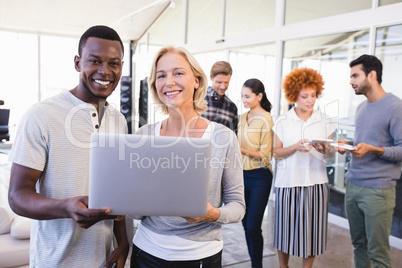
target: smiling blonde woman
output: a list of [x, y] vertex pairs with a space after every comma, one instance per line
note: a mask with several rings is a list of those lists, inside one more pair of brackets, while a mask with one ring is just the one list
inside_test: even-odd
[[223, 246], [223, 241], [221, 229], [222, 224], [238, 222], [242, 219], [245, 212], [243, 180], [241, 165], [238, 161], [240, 157], [240, 149], [234, 132], [222, 125], [210, 121], [200, 116], [206, 107], [204, 99], [206, 91], [207, 80], [200, 66], [190, 53], [183, 48], [167, 47], [159, 51], [154, 61], [149, 79], [149, 84], [156, 100], [162, 107], [163, 111], [168, 114], [168, 118], [155, 124], [149, 124], [139, 129], [136, 134], [147, 135], [174, 136], [180, 138], [200, 138], [211, 139], [213, 148], [213, 159], [226, 159], [222, 164], [210, 170], [207, 214], [203, 217], [186, 218], [182, 217], [148, 216], [143, 217], [133, 240], [134, 245], [131, 260], [131, 267], [140, 268], [189, 267], [217, 268], [221, 267], [221, 258]]

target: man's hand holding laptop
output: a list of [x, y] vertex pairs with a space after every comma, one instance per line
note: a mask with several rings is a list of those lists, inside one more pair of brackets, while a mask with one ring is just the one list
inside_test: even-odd
[[69, 198], [66, 202], [67, 210], [71, 218], [78, 223], [80, 227], [87, 229], [101, 220], [110, 219], [120, 220], [125, 218], [125, 216], [121, 216], [109, 215], [111, 211], [110, 209], [88, 209], [88, 196], [76, 196], [78, 197]]

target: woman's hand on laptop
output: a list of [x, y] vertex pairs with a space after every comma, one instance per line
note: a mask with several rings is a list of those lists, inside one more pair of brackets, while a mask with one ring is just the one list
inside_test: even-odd
[[70, 217], [80, 225], [80, 227], [87, 229], [96, 223], [102, 220], [109, 219], [116, 219], [117, 216], [113, 215], [109, 215], [110, 213], [110, 209], [88, 209], [88, 196], [79, 196], [67, 199], [66, 200], [66, 207]]
[[214, 207], [209, 203], [208, 202], [207, 208], [207, 212], [205, 217], [184, 217], [182, 218], [186, 219], [189, 224], [194, 224], [203, 221], [209, 222], [213, 222], [217, 220], [219, 218], [220, 214], [220, 210]]

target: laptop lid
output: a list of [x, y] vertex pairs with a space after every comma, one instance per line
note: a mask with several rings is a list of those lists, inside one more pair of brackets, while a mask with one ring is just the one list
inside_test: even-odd
[[112, 215], [174, 216], [202, 217], [206, 215], [210, 170], [209, 162], [212, 156], [211, 144], [209, 139], [140, 135], [94, 133], [91, 137], [89, 190], [89, 208], [110, 208]]

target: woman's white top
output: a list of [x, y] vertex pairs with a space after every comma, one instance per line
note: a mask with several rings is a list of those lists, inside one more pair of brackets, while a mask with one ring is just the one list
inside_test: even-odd
[[[134, 244], [146, 252], [156, 257], [166, 260], [173, 261], [173, 260], [178, 261], [202, 259], [216, 254], [223, 249], [223, 240], [207, 241], [194, 241], [182, 238], [176, 235], [164, 235], [153, 232], [144, 226], [140, 224], [133, 240]], [[202, 138], [210, 138], [213, 131], [214, 125], [210, 123], [203, 134]], [[158, 122], [155, 127], [155, 135], [159, 136], [162, 122]]]
[[[284, 159], [277, 159], [277, 167], [275, 181], [275, 187], [286, 187], [309, 186], [326, 183], [328, 182], [326, 167], [326, 162], [324, 156], [313, 148], [308, 152], [302, 152], [298, 151]], [[273, 130], [282, 143], [284, 148], [288, 147], [303, 139], [313, 140], [318, 139], [327, 139], [335, 131], [336, 126], [327, 115], [315, 110], [307, 121], [304, 121], [298, 117], [293, 107], [292, 109], [277, 118]]]

